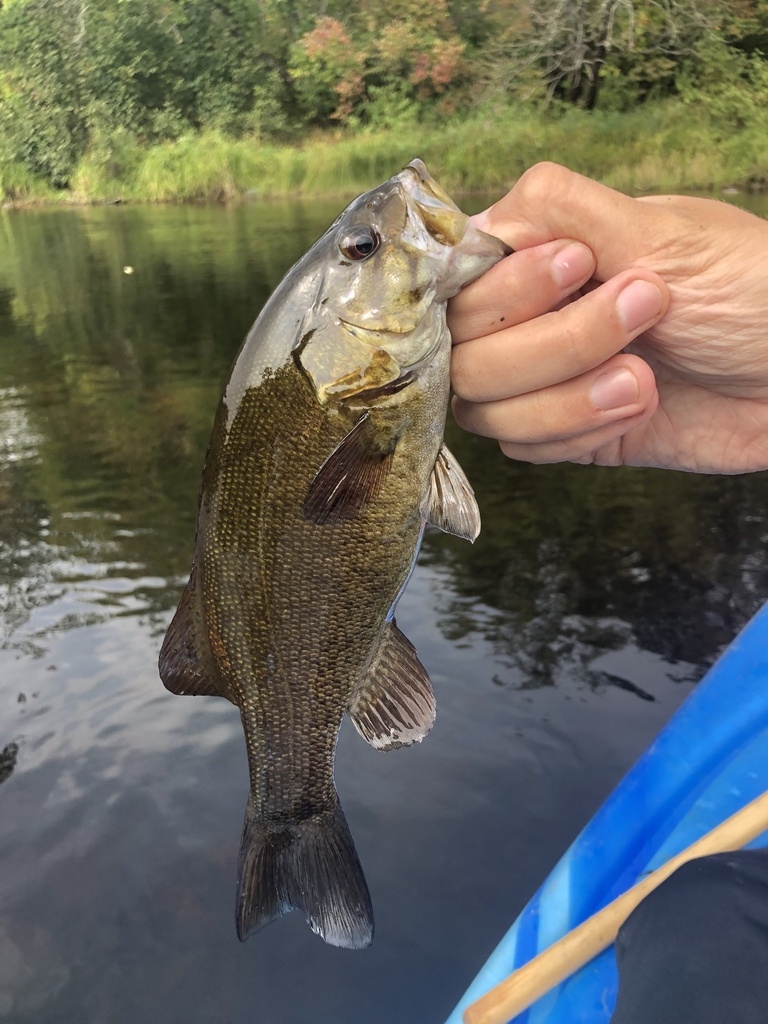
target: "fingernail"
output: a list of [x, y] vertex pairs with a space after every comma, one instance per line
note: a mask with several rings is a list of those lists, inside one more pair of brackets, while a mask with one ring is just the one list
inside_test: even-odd
[[633, 374], [626, 368], [617, 368], [606, 372], [596, 378], [592, 385], [590, 395], [593, 404], [596, 409], [607, 411], [630, 405], [637, 400], [639, 392], [637, 381]]
[[662, 296], [660, 290], [653, 284], [644, 280], [636, 280], [625, 287], [618, 296], [616, 305], [619, 318], [625, 328], [629, 333], [633, 333], [656, 318], [662, 309]]
[[558, 286], [563, 289], [568, 289], [585, 280], [591, 273], [594, 267], [594, 257], [589, 248], [580, 243], [569, 243], [556, 253], [552, 259], [551, 265], [553, 278]]

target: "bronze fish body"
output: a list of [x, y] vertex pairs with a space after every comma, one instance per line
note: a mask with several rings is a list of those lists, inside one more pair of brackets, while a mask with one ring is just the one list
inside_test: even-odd
[[357, 949], [371, 943], [374, 919], [367, 885], [334, 787], [333, 764], [338, 731], [345, 712], [372, 746], [385, 750], [422, 740], [434, 721], [435, 703], [429, 677], [394, 619], [394, 608], [413, 568], [425, 522], [473, 540], [479, 531], [479, 514], [471, 487], [442, 440], [449, 393], [450, 338], [444, 317], [447, 299], [509, 252], [502, 242], [477, 230], [429, 175], [422, 161], [414, 161], [389, 181], [355, 200], [279, 284], [244, 342], [218, 410], [203, 472], [191, 575], [161, 649], [160, 676], [174, 694], [219, 694], [239, 706], [246, 739], [250, 786], [240, 853], [236, 916], [240, 939], [290, 910], [301, 910], [313, 930], [331, 944]]

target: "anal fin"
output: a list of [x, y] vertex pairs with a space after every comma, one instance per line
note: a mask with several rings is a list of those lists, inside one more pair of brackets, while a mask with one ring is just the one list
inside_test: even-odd
[[459, 463], [444, 443], [440, 447], [431, 478], [425, 505], [424, 517], [429, 524], [437, 527], [443, 531], [474, 542], [480, 531], [480, 513], [473, 490]]
[[194, 620], [195, 594], [195, 574], [193, 570], [162, 644], [158, 664], [161, 680], [169, 691], [178, 695], [210, 695], [223, 696], [230, 700], [229, 694], [222, 689], [206, 670], [200, 656]]
[[436, 708], [434, 693], [428, 674], [418, 658], [415, 648], [397, 627], [394, 619], [386, 625], [384, 635], [374, 655], [368, 672], [353, 694], [349, 709], [349, 714], [358, 732], [376, 749], [389, 750], [419, 742], [426, 736], [434, 723]]

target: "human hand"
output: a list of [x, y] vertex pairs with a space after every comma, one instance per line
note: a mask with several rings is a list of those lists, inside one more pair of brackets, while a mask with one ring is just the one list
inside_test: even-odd
[[455, 344], [452, 357], [455, 418], [465, 428], [497, 439], [508, 457], [536, 463], [564, 461], [610, 465], [656, 466], [702, 472], [740, 473], [768, 468], [768, 222], [717, 200], [676, 196], [630, 198], [557, 165], [539, 164], [525, 173], [506, 197], [475, 219], [477, 225], [509, 243], [516, 251], [450, 302], [449, 321]]

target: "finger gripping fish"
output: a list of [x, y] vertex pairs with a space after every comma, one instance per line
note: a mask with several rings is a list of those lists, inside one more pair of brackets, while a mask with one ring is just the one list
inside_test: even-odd
[[368, 946], [374, 933], [370, 895], [332, 779], [338, 729], [346, 712], [367, 742], [383, 751], [422, 740], [434, 722], [435, 700], [429, 678], [413, 647], [395, 624], [394, 609], [415, 562], [425, 522], [474, 541], [481, 524], [471, 486], [442, 440], [449, 393], [450, 336], [446, 324], [446, 300], [510, 252], [502, 242], [476, 229], [416, 159], [392, 179], [355, 200], [280, 283], [248, 334], [218, 409], [203, 472], [191, 576], [161, 648], [159, 667], [164, 686], [176, 694], [222, 695], [240, 708], [251, 783], [240, 850], [236, 919], [241, 940], [289, 910], [301, 910], [314, 932], [333, 945], [355, 948]]

